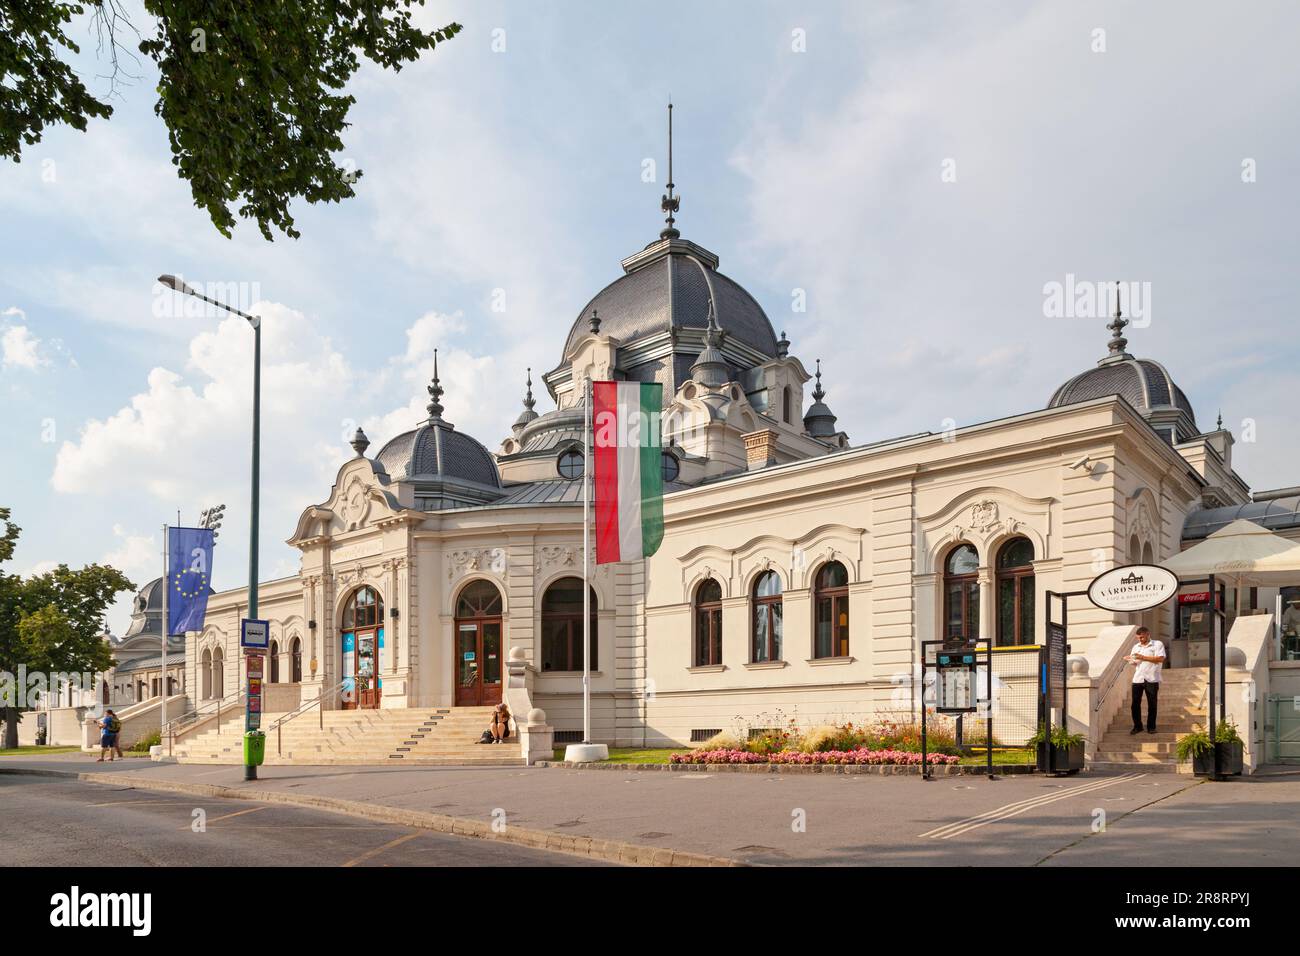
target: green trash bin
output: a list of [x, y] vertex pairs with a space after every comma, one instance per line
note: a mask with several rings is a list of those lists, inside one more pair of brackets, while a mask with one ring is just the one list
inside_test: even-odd
[[265, 734], [259, 730], [245, 732], [243, 754], [245, 766], [259, 766], [263, 764], [265, 752]]

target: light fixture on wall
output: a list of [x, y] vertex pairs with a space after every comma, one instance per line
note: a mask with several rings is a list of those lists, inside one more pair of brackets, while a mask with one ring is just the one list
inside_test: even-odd
[[317, 627], [317, 622], [314, 620], [308, 620], [308, 626], [309, 630], [313, 630], [314, 631]]
[[398, 619], [400, 616], [398, 608], [394, 606], [390, 608], [390, 617], [393, 619]]

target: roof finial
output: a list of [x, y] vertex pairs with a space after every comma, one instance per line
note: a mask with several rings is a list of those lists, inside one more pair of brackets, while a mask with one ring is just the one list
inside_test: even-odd
[[429, 422], [440, 420], [445, 407], [439, 401], [445, 390], [441, 387], [438, 371], [438, 350], [434, 349], [434, 367], [432, 383], [427, 387], [431, 400], [427, 407], [430, 414]]
[[666, 215], [666, 227], [660, 233], [661, 238], [667, 239], [678, 238], [680, 233], [675, 227], [675, 213], [679, 210], [680, 202], [680, 196], [674, 196], [673, 167], [673, 152], [672, 115], [673, 105], [670, 97], [668, 105], [668, 172], [667, 193], [661, 198], [661, 209]]
[[1129, 324], [1129, 320], [1122, 318], [1122, 312], [1120, 304], [1120, 281], [1115, 282], [1115, 311], [1113, 319], [1106, 327], [1112, 331], [1112, 336], [1108, 346], [1110, 357], [1121, 357], [1126, 355], [1127, 340], [1122, 333], [1123, 329]]
[[364, 457], [366, 449], [369, 447], [370, 443], [367, 437], [359, 425], [350, 443], [355, 452], [358, 457]]
[[527, 385], [526, 396], [524, 400], [524, 406], [529, 411], [534, 410], [535, 402], [531, 387], [531, 367], [527, 368]]
[[1223, 419], [1221, 410], [1220, 408], [1218, 415], [1216, 425], [1216, 430], [1223, 430]]
[[816, 359], [816, 382], [814, 390], [812, 394], [815, 402], [821, 402], [825, 395], [823, 388], [822, 390], [821, 382], [820, 359]]
[[593, 308], [589, 321], [589, 326], [592, 334], [599, 334], [601, 323], [597, 310]]
[[777, 356], [783, 358], [788, 356], [790, 343], [784, 330], [782, 330], [780, 338], [777, 343]]

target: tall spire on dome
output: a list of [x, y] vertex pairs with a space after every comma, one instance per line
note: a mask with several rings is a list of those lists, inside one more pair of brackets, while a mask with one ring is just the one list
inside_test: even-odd
[[1117, 360], [1129, 357], [1126, 351], [1127, 340], [1122, 333], [1131, 320], [1123, 319], [1120, 301], [1120, 281], [1115, 282], [1115, 312], [1111, 322], [1106, 326], [1113, 333], [1108, 344], [1108, 355], [1100, 361], [1104, 362]]
[[533, 409], [536, 403], [532, 392], [531, 367], [527, 371], [527, 383], [526, 394], [523, 402], [524, 408], [516, 420], [513, 427], [516, 433], [528, 424], [541, 416]]
[[441, 421], [444, 408], [440, 400], [445, 391], [441, 386], [438, 371], [438, 350], [434, 349], [434, 368], [432, 382], [427, 388], [431, 400], [427, 407], [430, 423]]
[[820, 359], [816, 359], [815, 386], [814, 390], [812, 394], [815, 402], [820, 402], [825, 398], [825, 393], [821, 385]]
[[673, 105], [670, 97], [668, 105], [668, 172], [667, 193], [661, 198], [661, 209], [666, 215], [666, 227], [660, 232], [660, 237], [664, 239], [672, 239], [680, 237], [680, 233], [675, 227], [675, 215], [678, 211], [680, 206], [680, 196], [674, 196], [673, 167], [673, 148], [672, 115]]

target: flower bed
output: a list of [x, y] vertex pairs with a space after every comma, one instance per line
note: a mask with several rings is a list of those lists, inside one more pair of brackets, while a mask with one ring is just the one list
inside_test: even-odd
[[[770, 754], [757, 754], [741, 750], [714, 750], [673, 753], [669, 762], [676, 764], [779, 764], [804, 765], [833, 764], [921, 765], [921, 753], [887, 749], [871, 750], [865, 748], [848, 751], [821, 751], [809, 753], [786, 750]], [[960, 759], [956, 756], [941, 754], [927, 754], [927, 762], [932, 765], [956, 764]]]

